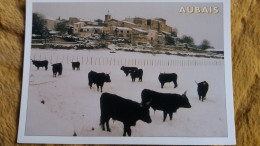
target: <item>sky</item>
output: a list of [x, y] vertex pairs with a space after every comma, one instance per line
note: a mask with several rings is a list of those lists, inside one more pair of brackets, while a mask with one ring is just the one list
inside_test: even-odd
[[[223, 7], [222, 3], [188, 3], [166, 2], [86, 2], [84, 3], [80, 2], [67, 3], [48, 2], [42, 3], [33, 3], [33, 12], [41, 13], [47, 18], [57, 19], [59, 17], [62, 19], [67, 19], [70, 17], [76, 17], [81, 18], [86, 20], [105, 19], [105, 15], [109, 11], [113, 18], [119, 20], [123, 20], [129, 17], [155, 18], [160, 17], [166, 19], [166, 24], [174, 28], [178, 28], [178, 36], [181, 37], [184, 35], [187, 35], [193, 37], [196, 45], [199, 45], [205, 39], [209, 40], [211, 46], [215, 47], [215, 49], [222, 50], [224, 49], [223, 14]], [[181, 7], [188, 7], [192, 6], [201, 8], [206, 7], [209, 9], [209, 7], [219, 7], [219, 14], [189, 14], [179, 13]]]

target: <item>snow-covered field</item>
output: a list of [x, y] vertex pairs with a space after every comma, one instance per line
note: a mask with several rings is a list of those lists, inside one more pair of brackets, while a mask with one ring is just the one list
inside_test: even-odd
[[[169, 116], [163, 123], [163, 112], [150, 110], [150, 115], [153, 123], [148, 124], [138, 120], [136, 126], [131, 127], [132, 131], [132, 136], [169, 136], [202, 137], [227, 137], [227, 131], [226, 102], [224, 79], [224, 60], [220, 59], [199, 58], [191, 57], [182, 57], [170, 55], [159, 55], [145, 54], [133, 52], [123, 52], [109, 53], [109, 50], [56, 50], [50, 49], [46, 50], [36, 49], [32, 49], [31, 59], [42, 60], [49, 59], [49, 68], [46, 72], [44, 68], [37, 69], [32, 63], [30, 67], [29, 92], [26, 122], [26, 130], [25, 135], [30, 136], [71, 136], [75, 133], [79, 136], [122, 136], [123, 132], [123, 126], [122, 122], [110, 120], [110, 124], [111, 132], [102, 131], [99, 125], [100, 117], [100, 109], [99, 100], [102, 93], [98, 92], [95, 85], [90, 89], [88, 85], [88, 72], [92, 70], [98, 72], [110, 73], [111, 83], [104, 83], [103, 92], [109, 92], [141, 103], [141, 91], [146, 88], [165, 93], [176, 93], [181, 94], [187, 90], [187, 96], [193, 108], [180, 108], [177, 112], [173, 114], [173, 120], [169, 120]], [[120, 69], [121, 65], [130, 66], [135, 66], [143, 69], [144, 73], [142, 82], [132, 82], [129, 75], [127, 78], [124, 73]], [[158, 79], [159, 72], [177, 73], [178, 77], [178, 87], [173, 89], [173, 83], [166, 83], [163, 89], [161, 88]], [[206, 80], [209, 84], [209, 90], [207, 94], [207, 99], [203, 102], [199, 101], [195, 81], [200, 82]], [[56, 63], [61, 61], [63, 65], [63, 75], [53, 78], [50, 63]], [[81, 70], [72, 70], [71, 63], [72, 60], [81, 62]], [[44, 104], [40, 103], [44, 100]]]

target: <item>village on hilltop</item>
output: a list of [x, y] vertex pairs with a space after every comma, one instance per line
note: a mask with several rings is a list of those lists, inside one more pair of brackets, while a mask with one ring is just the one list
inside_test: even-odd
[[[223, 56], [224, 51], [215, 50], [208, 41], [200, 45], [195, 45], [192, 37], [188, 36], [184, 36], [181, 38], [177, 36], [177, 28], [173, 28], [166, 23], [166, 19], [162, 18], [156, 18], [150, 19], [138, 17], [129, 17], [122, 20], [114, 19], [108, 11], [105, 15], [105, 20], [98, 19], [93, 21], [81, 19], [76, 17], [69, 17], [69, 20], [61, 19], [60, 18], [56, 19], [44, 18], [44, 30], [40, 33], [36, 33], [40, 31], [34, 30], [34, 19], [33, 22], [32, 48], [76, 49], [90, 49], [107, 48], [113, 51], [116, 50], [138, 51], [145, 52], [155, 52], [159, 53], [162, 51], [167, 54], [171, 54], [171, 51], [175, 51], [175, 54], [180, 55], [184, 52], [202, 53], [215, 56]], [[35, 16], [39, 17], [37, 13]]]

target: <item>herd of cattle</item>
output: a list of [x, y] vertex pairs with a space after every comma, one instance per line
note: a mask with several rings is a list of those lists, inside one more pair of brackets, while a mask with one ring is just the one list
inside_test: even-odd
[[[131, 131], [130, 127], [135, 126], [137, 121], [141, 120], [147, 123], [151, 123], [152, 121], [149, 112], [150, 106], [154, 111], [158, 110], [163, 111], [163, 121], [167, 120], [166, 119], [167, 115], [169, 115], [171, 121], [172, 119], [172, 115], [180, 108], [192, 108], [186, 95], [186, 91], [181, 95], [177, 94], [167, 93], [161, 93], [148, 89], [143, 89], [141, 93], [141, 103], [138, 103], [129, 99], [126, 99], [115, 94], [107, 93], [101, 94], [100, 101], [101, 116], [100, 117], [100, 124], [103, 130], [110, 131], [109, 122], [110, 119], [117, 120], [122, 122], [124, 126], [123, 136], [131, 136]], [[101, 91], [106, 81], [107, 83], [111, 82], [110, 75], [103, 73], [98, 73], [91, 70], [88, 74], [89, 85], [92, 89], [92, 85], [96, 84], [98, 92], [100, 87]], [[122, 66], [121, 69], [127, 77], [130, 74], [133, 83], [137, 77], [141, 83], [142, 82], [143, 70], [136, 67], [130, 67]], [[168, 82], [174, 82], [174, 88], [178, 87], [177, 80], [177, 74], [173, 73], [159, 73], [158, 79], [161, 85], [161, 88], [163, 88], [164, 84]], [[197, 85], [197, 90], [199, 98], [202, 102], [206, 99], [206, 95], [209, 87], [208, 83], [205, 81], [198, 83], [195, 81]], [[62, 75], [62, 63], [52, 64], [53, 77], [56, 77], [56, 74]], [[39, 70], [39, 67], [45, 67], [46, 71], [48, 68], [48, 61], [46, 60], [40, 61], [32, 60], [33, 65], [35, 65]], [[80, 62], [72, 62], [72, 69], [75, 70], [75, 69], [80, 70]]]

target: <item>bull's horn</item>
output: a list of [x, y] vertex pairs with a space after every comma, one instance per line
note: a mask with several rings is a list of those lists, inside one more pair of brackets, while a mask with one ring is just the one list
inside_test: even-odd
[[148, 101], [145, 103], [147, 107], [148, 106], [151, 104], [152, 100]]
[[187, 92], [187, 89], [184, 93], [185, 96]]
[[197, 84], [198, 84], [196, 81], [194, 82]]

